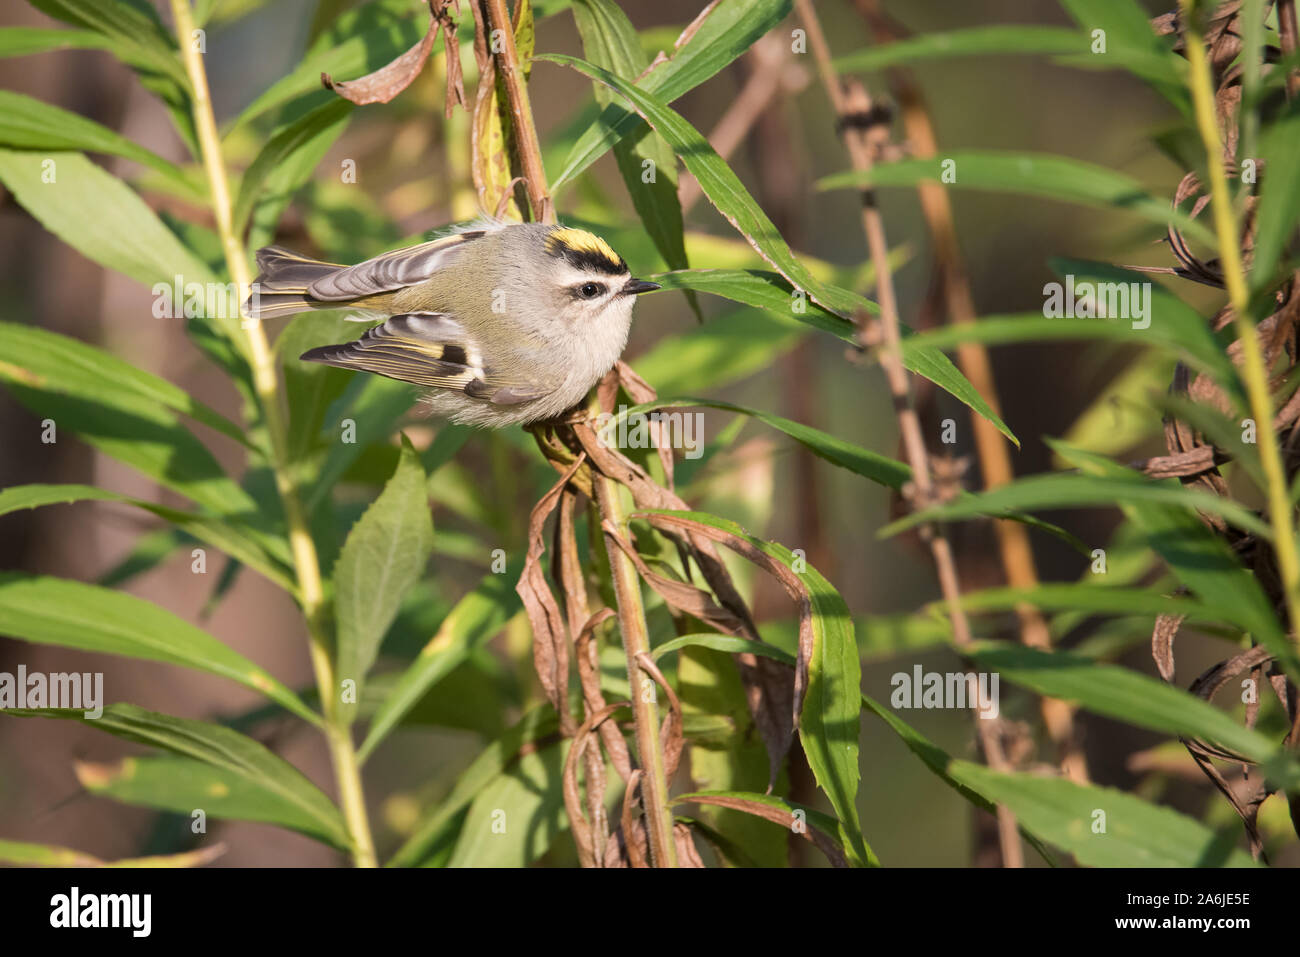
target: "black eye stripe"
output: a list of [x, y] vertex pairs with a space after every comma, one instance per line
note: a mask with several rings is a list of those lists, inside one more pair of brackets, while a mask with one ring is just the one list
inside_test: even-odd
[[461, 365], [467, 365], [467, 354], [463, 347], [456, 345], [444, 345], [442, 356], [442, 360], [449, 363], [453, 363]]

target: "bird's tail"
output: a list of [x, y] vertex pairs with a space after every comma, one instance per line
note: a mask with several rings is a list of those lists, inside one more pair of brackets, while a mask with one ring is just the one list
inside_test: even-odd
[[319, 301], [309, 295], [308, 287], [314, 281], [339, 270], [342, 266], [310, 259], [283, 247], [271, 246], [260, 249], [256, 256], [259, 274], [244, 305], [244, 314], [250, 318], [275, 318], [294, 314], [317, 308], [338, 308], [340, 303]]

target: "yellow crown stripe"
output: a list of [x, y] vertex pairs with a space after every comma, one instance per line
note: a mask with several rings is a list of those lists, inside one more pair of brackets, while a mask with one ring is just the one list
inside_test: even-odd
[[570, 227], [561, 227], [552, 231], [546, 241], [548, 251], [555, 252], [558, 245], [579, 252], [585, 252], [599, 255], [616, 264], [622, 259], [605, 240], [587, 231]]

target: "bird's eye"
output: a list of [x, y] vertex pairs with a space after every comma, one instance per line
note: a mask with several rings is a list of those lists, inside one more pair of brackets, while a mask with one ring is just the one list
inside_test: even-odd
[[578, 293], [581, 298], [588, 299], [593, 299], [605, 292], [605, 286], [599, 283], [593, 282], [586, 282], [578, 288]]

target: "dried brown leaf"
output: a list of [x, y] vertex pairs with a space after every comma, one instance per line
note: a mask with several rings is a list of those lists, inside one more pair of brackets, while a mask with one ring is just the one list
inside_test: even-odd
[[430, 5], [430, 23], [425, 35], [417, 44], [386, 65], [371, 73], [351, 81], [334, 81], [327, 72], [321, 74], [322, 85], [355, 104], [388, 103], [409, 86], [422, 71], [428, 59], [441, 22], [432, 1]]

